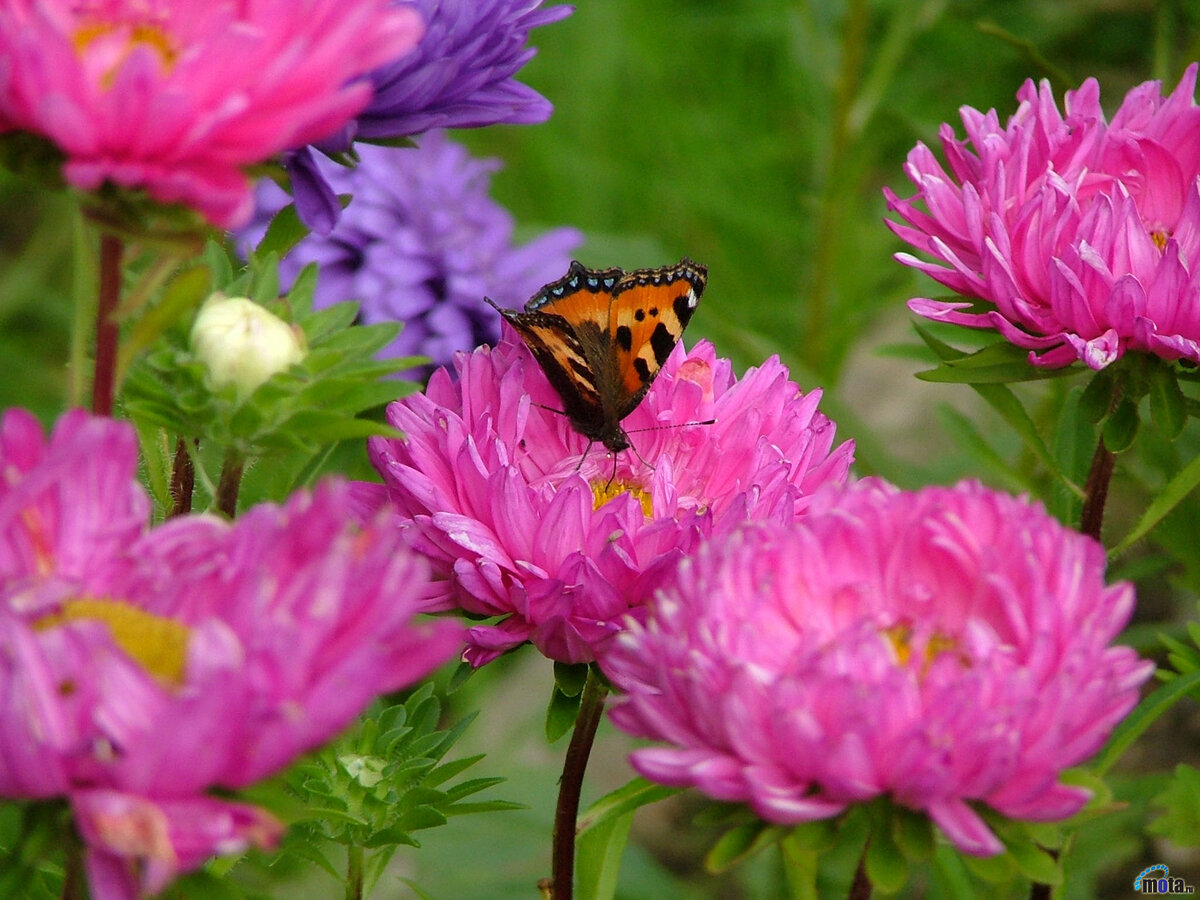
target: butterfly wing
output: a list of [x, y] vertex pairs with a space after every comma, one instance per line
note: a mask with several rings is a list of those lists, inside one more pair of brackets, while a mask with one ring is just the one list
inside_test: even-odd
[[610, 342], [615, 351], [615, 371], [619, 377], [616, 416], [618, 421], [633, 411], [639, 404], [687, 326], [707, 283], [707, 268], [686, 258], [673, 267], [635, 270], [625, 274], [615, 286], [608, 324]]
[[524, 313], [501, 309], [488, 300], [521, 335], [563, 403], [564, 411], [576, 429], [589, 438], [609, 443], [616, 429], [615, 402], [610, 385], [613, 380], [608, 371], [612, 364], [610, 344], [609, 313], [612, 291], [624, 273], [619, 269], [593, 270], [574, 261], [564, 277], [543, 287], [526, 305]]

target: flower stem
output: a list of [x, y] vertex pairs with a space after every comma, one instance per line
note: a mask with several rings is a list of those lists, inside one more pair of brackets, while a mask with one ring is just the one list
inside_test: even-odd
[[[185, 514], [191, 511], [195, 479], [195, 468], [184, 437], [179, 437], [177, 443], [173, 463], [170, 492], [173, 502], [168, 518]], [[199, 441], [194, 439], [197, 446]]]
[[1081, 517], [1080, 530], [1100, 542], [1104, 509], [1115, 462], [1115, 455], [1107, 449], [1102, 436], [1097, 444], [1084, 490], [1084, 502]]
[[236, 515], [238, 495], [245, 462], [244, 458], [231, 447], [227, 452], [223, 463], [217, 490], [216, 501], [217, 509], [233, 520]]
[[866, 870], [868, 843], [864, 848], [857, 867], [848, 895], [848, 900], [871, 900], [873, 888]]
[[112, 412], [119, 329], [115, 316], [120, 292], [123, 245], [121, 238], [105, 232], [100, 235], [100, 264], [96, 327], [96, 350], [93, 386], [92, 409], [96, 415], [111, 416]]
[[345, 900], [362, 900], [364, 887], [364, 855], [362, 846], [352, 844], [347, 849], [347, 870]]
[[554, 823], [552, 861], [553, 900], [572, 900], [576, 827], [583, 778], [593, 742], [602, 714], [608, 690], [593, 665], [589, 668], [571, 740], [567, 750], [561, 779]]

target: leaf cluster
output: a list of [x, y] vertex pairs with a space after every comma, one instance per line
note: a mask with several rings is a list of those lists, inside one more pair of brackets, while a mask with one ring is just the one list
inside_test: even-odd
[[299, 803], [285, 850], [303, 856], [340, 881], [344, 878], [325, 853], [328, 842], [371, 852], [365, 867], [364, 882], [367, 894], [399, 846], [420, 847], [414, 832], [443, 825], [451, 816], [522, 808], [517, 804], [500, 800], [468, 800], [504, 780], [496, 777], [481, 777], [450, 782], [482, 759], [482, 754], [445, 762], [444, 758], [474, 718], [473, 713], [447, 730], [440, 730], [441, 706], [428, 682], [404, 701], [363, 717], [351, 732], [288, 771], [287, 790]]
[[[200, 266], [180, 273], [165, 289], [161, 301], [143, 317], [143, 332], [133, 335], [150, 350], [130, 366], [122, 397], [126, 412], [140, 424], [160, 427], [178, 436], [229, 447], [243, 457], [289, 450], [313, 452], [323, 445], [349, 438], [397, 434], [389, 425], [357, 417], [410, 391], [413, 385], [387, 377], [413, 364], [405, 359], [375, 360], [374, 355], [398, 334], [398, 324], [356, 325], [357, 305], [346, 301], [315, 312], [312, 307], [318, 269], [312, 265], [301, 272], [285, 297], [279, 295], [278, 252], [256, 250], [246, 268], [236, 272], [226, 252], [209, 243]], [[205, 367], [187, 345], [191, 314], [214, 289], [231, 296], [245, 296], [302, 330], [309, 350], [301, 362], [267, 380], [248, 396], [239, 398], [233, 385], [214, 391], [207, 382]]]

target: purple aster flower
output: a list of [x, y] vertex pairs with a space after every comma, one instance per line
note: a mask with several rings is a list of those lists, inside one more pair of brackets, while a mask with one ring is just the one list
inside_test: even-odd
[[[417, 135], [436, 128], [469, 128], [501, 123], [530, 124], [546, 121], [553, 110], [549, 100], [513, 77], [537, 52], [526, 44], [531, 29], [566, 18], [573, 10], [569, 5], [540, 9], [541, 0], [416, 0], [398, 5], [415, 7], [425, 21], [426, 31], [415, 49], [370, 73], [375, 95], [364, 111], [335, 134], [314, 145], [326, 152], [344, 152], [354, 140], [381, 140]], [[342, 212], [329, 185], [323, 179], [310, 151], [305, 150], [286, 157], [299, 214], [317, 233], [326, 233]]]
[[427, 567], [384, 520], [353, 524], [350, 487], [335, 481], [293, 496], [285, 506], [258, 505], [233, 524], [208, 515], [182, 517], [148, 529], [149, 500], [136, 481], [137, 441], [131, 426], [76, 411], [64, 415], [48, 441], [29, 414], [13, 409], [0, 418], [0, 797], [65, 800], [83, 844], [91, 896], [99, 900], [129, 900], [162, 890], [172, 879], [216, 855], [274, 843], [284, 827], [266, 811], [211, 793], [213, 788], [240, 789], [262, 779], [345, 728], [375, 695], [407, 687], [461, 647], [461, 627], [449, 621], [413, 623], [419, 593], [426, 589]]
[[655, 595], [644, 624], [631, 619], [600, 662], [607, 676], [625, 693], [611, 719], [625, 731], [667, 744], [634, 751], [632, 765], [647, 778], [675, 786], [694, 786], [719, 800], [746, 803], [763, 819], [786, 825], [836, 816], [850, 806], [882, 795], [930, 817], [960, 850], [981, 856], [1004, 849], [973, 806], [981, 803], [1011, 818], [1054, 822], [1078, 812], [1090, 793], [1060, 781], [1061, 772], [1094, 754], [1137, 701], [1139, 687], [1154, 670], [1131, 649], [1110, 644], [1132, 614], [1135, 598], [1130, 583], [1104, 584], [1105, 552], [1097, 542], [1057, 523], [1040, 505], [973, 484], [904, 493], [872, 479], [846, 489], [817, 492], [805, 517], [791, 523], [762, 522], [706, 544], [682, 566], [674, 584]]
[[[337, 226], [325, 237], [314, 234], [303, 240], [281, 263], [280, 274], [286, 286], [307, 263], [316, 262], [321, 267], [314, 301], [319, 308], [350, 299], [361, 303], [361, 319], [367, 324], [402, 321], [404, 330], [381, 354], [392, 357], [426, 355], [437, 365], [448, 364], [455, 352], [494, 342], [499, 337], [499, 317], [482, 301], [486, 295], [503, 306], [519, 306], [543, 284], [555, 279], [568, 266], [571, 251], [582, 242], [582, 234], [571, 228], [555, 229], [520, 248], [513, 243], [513, 216], [488, 196], [489, 177], [500, 165], [495, 159], [474, 159], [460, 146], [438, 131], [421, 137], [416, 148], [361, 147], [361, 164], [350, 170], [323, 158], [315, 163], [337, 192], [354, 196]], [[264, 180], [259, 189], [259, 223], [242, 237], [257, 239], [267, 218], [290, 199], [275, 184]]]

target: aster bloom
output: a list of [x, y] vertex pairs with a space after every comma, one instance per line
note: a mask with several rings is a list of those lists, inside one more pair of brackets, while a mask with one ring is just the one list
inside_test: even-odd
[[[540, 8], [542, 0], [416, 0], [412, 5], [425, 21], [425, 32], [415, 50], [370, 72], [375, 94], [366, 109], [337, 133], [317, 143], [319, 149], [331, 152], [347, 151], [355, 138], [367, 141], [409, 137], [440, 128], [471, 128], [497, 124], [531, 124], [546, 121], [553, 110], [549, 100], [515, 79], [516, 74], [537, 52], [526, 44], [533, 28], [566, 18], [573, 10], [569, 5]], [[325, 235], [342, 213], [334, 192], [312, 153], [306, 149], [288, 156], [288, 167], [300, 217], [316, 231]]]
[[427, 577], [426, 565], [405, 548], [393, 528], [349, 525], [349, 487], [335, 482], [295, 496], [284, 506], [255, 506], [233, 525], [209, 515], [178, 518], [151, 530], [144, 525], [149, 501], [136, 483], [136, 437], [128, 425], [72, 411], [62, 419], [47, 442], [28, 413], [9, 411], [0, 425], [0, 755], [0, 796], [67, 800], [85, 846], [87, 874], [95, 900], [121, 900], [159, 891], [176, 876], [214, 855], [274, 843], [283, 827], [266, 811], [209, 793], [211, 788], [240, 789], [280, 769], [298, 754], [329, 740], [377, 694], [406, 686], [452, 655], [461, 643], [461, 628], [449, 622], [414, 626], [412, 597]]
[[459, 606], [469, 613], [501, 620], [469, 629], [466, 660], [477, 667], [527, 640], [552, 659], [575, 664], [601, 656], [628, 611], [637, 610], [703, 536], [725, 531], [748, 518], [791, 519], [805, 510], [810, 493], [823, 483], [844, 481], [854, 448], [847, 442], [834, 449], [834, 424], [817, 409], [820, 391], [802, 394], [776, 357], [738, 379], [705, 341], [688, 353], [678, 344], [637, 409], [622, 421], [636, 449], [608, 455], [572, 429], [548, 380], [524, 344], [507, 326], [499, 345], [455, 357], [456, 379], [443, 368], [433, 374], [426, 392], [391, 404], [387, 418], [407, 436], [404, 440], [371, 439], [368, 452], [385, 485], [359, 485], [360, 500], [366, 508], [386, 497], [399, 509], [399, 522], [411, 545], [432, 560], [435, 573], [445, 578], [429, 601], [431, 609]]
[[674, 585], [657, 594], [645, 624], [632, 623], [601, 662], [605, 673], [624, 694], [610, 715], [625, 731], [671, 745], [635, 750], [632, 765], [652, 781], [697, 788], [720, 800], [747, 803], [765, 820], [787, 825], [835, 816], [853, 804], [887, 794], [897, 803], [927, 813], [959, 849], [975, 855], [998, 854], [1004, 847], [969, 804], [982, 803], [1011, 818], [1040, 821], [1066, 818], [1084, 805], [1088, 791], [1059, 783], [1061, 771], [1091, 756], [1137, 700], [1138, 688], [1154, 668], [1128, 648], [1108, 646], [1131, 615], [1135, 596], [1129, 583], [1104, 586], [1105, 553], [1098, 543], [1059, 524], [1038, 504], [971, 484], [906, 493], [869, 479], [845, 490], [818, 493], [806, 518], [788, 525], [755, 523], [723, 541], [711, 541], [682, 566]]
[[[583, 241], [576, 229], [557, 228], [521, 247], [514, 244], [512, 215], [488, 196], [490, 174], [500, 166], [496, 159], [472, 159], [464, 148], [436, 131], [420, 138], [417, 148], [360, 147], [361, 163], [352, 170], [322, 159], [318, 164], [337, 192], [354, 195], [337, 226], [327, 237], [308, 235], [280, 264], [281, 279], [287, 285], [306, 263], [315, 262], [321, 267], [314, 300], [318, 308], [350, 299], [361, 303], [361, 319], [366, 323], [402, 321], [405, 329], [381, 354], [391, 357], [426, 355], [437, 365], [448, 364], [456, 351], [470, 349], [499, 337], [498, 316], [481, 301], [486, 295], [509, 307], [517, 305], [567, 268], [571, 251]], [[290, 199], [273, 183], [265, 180], [259, 187], [259, 214], [256, 225], [242, 234], [244, 244], [261, 236], [269, 217]]]
[[910, 152], [905, 169], [918, 192], [906, 200], [885, 189], [890, 209], [903, 221], [888, 223], [894, 232], [933, 261], [899, 253], [897, 259], [926, 273], [951, 290], [995, 307], [978, 311], [972, 303], [915, 298], [909, 308], [931, 319], [996, 330], [1012, 343], [1029, 350], [1032, 364], [1057, 368], [1079, 360], [1098, 371], [1131, 350], [1200, 363], [1200, 110], [1193, 101], [1197, 67], [1193, 63], [1171, 95], [1164, 97], [1159, 82], [1147, 82], [1130, 91], [1110, 122], [1106, 122], [1094, 78], [1067, 94], [1061, 114], [1047, 85], [1028, 82], [1018, 91], [1019, 109], [1003, 127], [995, 113], [961, 109], [967, 140], [958, 140], [948, 124], [939, 131], [946, 167], [921, 143]]
[[0, 6], [0, 130], [20, 129], [48, 138], [66, 157], [63, 173], [69, 184], [90, 192], [109, 182], [125, 188], [143, 188], [155, 201], [190, 205], [218, 226], [231, 227], [244, 222], [252, 211], [252, 193], [244, 168], [333, 133], [367, 105], [372, 89], [364, 74], [413, 48], [423, 31], [417, 11], [382, 0], [173, 0], [13, 0]]

